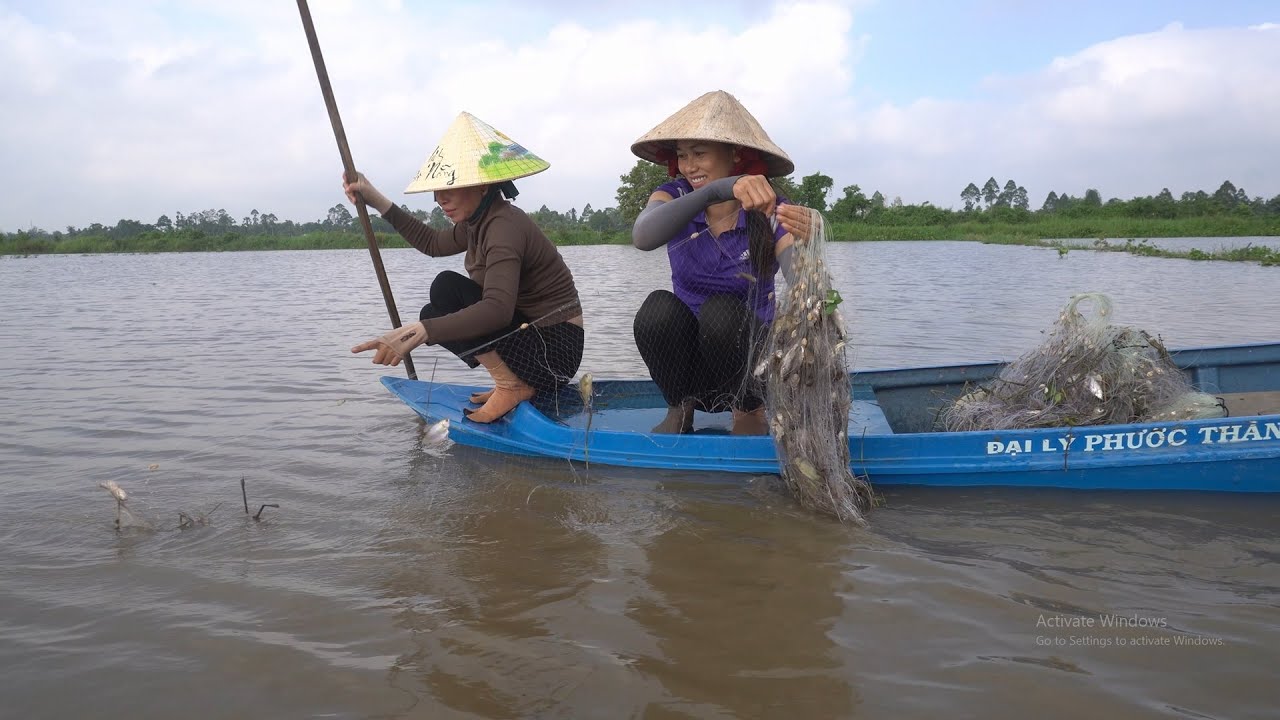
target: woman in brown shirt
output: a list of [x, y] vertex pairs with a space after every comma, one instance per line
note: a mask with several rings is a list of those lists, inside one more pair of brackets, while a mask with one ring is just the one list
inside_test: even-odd
[[523, 211], [507, 201], [518, 194], [511, 180], [544, 171], [550, 165], [481, 120], [461, 112], [405, 192], [434, 192], [435, 200], [454, 225], [447, 230], [435, 230], [393, 204], [362, 175], [343, 187], [350, 200], [372, 206], [417, 250], [434, 257], [463, 253], [467, 277], [449, 270], [438, 274], [430, 286], [430, 302], [421, 309], [420, 320], [353, 347], [352, 353], [375, 350], [373, 363], [397, 366], [405, 354], [423, 343], [440, 344], [472, 366], [483, 365], [493, 378], [494, 389], [471, 397], [482, 408], [463, 410], [471, 421], [486, 423], [502, 417], [522, 401], [531, 399], [539, 392], [551, 392], [571, 381], [582, 360], [584, 337], [581, 307], [573, 278], [557, 249]]

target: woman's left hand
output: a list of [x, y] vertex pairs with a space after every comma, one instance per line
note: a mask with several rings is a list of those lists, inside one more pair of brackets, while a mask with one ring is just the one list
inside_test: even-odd
[[369, 350], [376, 350], [372, 362], [381, 365], [397, 366], [413, 349], [424, 343], [427, 339], [427, 334], [423, 323], [418, 321], [390, 331], [376, 339], [370, 340], [353, 347], [350, 352], [357, 353]]
[[782, 204], [777, 207], [777, 220], [787, 233], [791, 234], [797, 242], [807, 242], [811, 237], [814, 231], [811, 209], [803, 206], [792, 204]]

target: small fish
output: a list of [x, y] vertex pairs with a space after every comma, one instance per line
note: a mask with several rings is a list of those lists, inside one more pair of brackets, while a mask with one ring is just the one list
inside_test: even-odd
[[589, 373], [584, 373], [578, 383], [578, 388], [583, 405], [588, 407], [592, 405], [593, 393], [593, 376]]
[[779, 375], [786, 375], [792, 368], [798, 352], [802, 346], [797, 344], [790, 347], [785, 353], [781, 359], [780, 371]]
[[785, 429], [779, 417], [775, 416], [770, 423], [770, 426], [774, 440], [781, 440], [786, 433]]
[[148, 466], [148, 470], [150, 471], [154, 471], [159, 469], [159, 464], [155, 463], [153, 463]]
[[820, 480], [821, 478], [816, 468], [810, 463], [803, 459], [798, 459], [795, 464], [797, 469], [805, 476], [811, 480], [816, 481]]
[[1096, 375], [1090, 375], [1088, 378], [1088, 386], [1090, 391], [1096, 398], [1100, 400], [1104, 399], [1103, 389], [1098, 376]]
[[99, 486], [105, 490], [115, 498], [119, 502], [124, 502], [127, 498], [126, 492], [114, 481], [109, 480], [99, 484]]
[[772, 356], [767, 356], [762, 360], [761, 360], [754, 370], [753, 375], [758, 378], [763, 377], [767, 371], [772, 360]]
[[425, 432], [425, 438], [430, 444], [437, 445], [443, 443], [448, 437], [450, 425], [449, 419], [445, 418], [431, 425]]

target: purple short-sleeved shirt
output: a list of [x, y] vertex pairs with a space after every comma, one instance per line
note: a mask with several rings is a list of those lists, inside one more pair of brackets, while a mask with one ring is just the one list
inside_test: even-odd
[[[694, 217], [681, 233], [669, 241], [666, 245], [671, 266], [673, 291], [696, 315], [704, 301], [712, 295], [728, 293], [753, 302], [755, 314], [763, 322], [771, 322], [774, 316], [774, 275], [756, 278], [749, 257], [749, 241], [745, 211], [739, 210], [736, 225], [714, 237], [707, 230], [708, 225], [705, 210]], [[659, 186], [654, 192], [664, 192], [675, 198], [693, 192], [687, 179], [680, 178]], [[774, 231], [774, 243], [787, 233], [779, 224]]]

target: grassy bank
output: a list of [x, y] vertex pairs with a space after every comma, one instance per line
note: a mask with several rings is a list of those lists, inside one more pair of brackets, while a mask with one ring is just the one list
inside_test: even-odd
[[1118, 217], [1086, 217], [1076, 218], [1048, 216], [1025, 222], [1006, 222], [979, 220], [940, 224], [924, 225], [872, 224], [854, 222], [839, 222], [831, 224], [830, 235], [833, 240], [848, 241], [921, 240], [972, 240], [990, 242], [1035, 244], [1031, 241], [1067, 238], [1148, 238], [1280, 236], [1280, 218], [1216, 216], [1170, 219], [1141, 219]]
[[[336, 249], [362, 249], [368, 247], [364, 234], [352, 231], [315, 232], [291, 236], [225, 234], [217, 235], [194, 231], [158, 232], [154, 231], [127, 238], [111, 238], [99, 236], [81, 236], [65, 239], [29, 238], [20, 233], [0, 238], [0, 255], [190, 252], [209, 252]], [[549, 234], [550, 239], [558, 245], [628, 244], [631, 238], [626, 233], [603, 233], [587, 230], [574, 230]], [[380, 248], [409, 248], [408, 244], [396, 233], [375, 233]]]
[[[1071, 218], [1056, 216], [1034, 218], [1026, 222], [1002, 222], [983, 219], [924, 225], [841, 222], [831, 224], [830, 237], [836, 241], [869, 241], [960, 240], [1059, 247], [1065, 252], [1082, 246], [1062, 244], [1061, 238], [1098, 238], [1095, 249], [1164, 257], [1182, 257], [1190, 259], [1255, 261], [1268, 265], [1280, 264], [1280, 254], [1267, 248], [1251, 247], [1228, 251], [1170, 251], [1137, 241], [1121, 242], [1104, 238], [1143, 238], [1280, 236], [1280, 219], [1255, 217], [1221, 216], [1174, 219], [1137, 219], [1114, 217]], [[295, 235], [209, 234], [196, 230], [150, 231], [123, 239], [92, 235], [69, 238], [33, 237], [21, 232], [0, 237], [0, 255], [99, 253], [209, 252], [272, 250], [358, 249], [367, 247], [363, 234], [355, 231], [325, 231]], [[629, 244], [628, 232], [604, 232], [576, 228], [548, 231], [548, 237], [558, 245]], [[409, 246], [395, 233], [378, 233], [379, 247], [404, 248]]]

